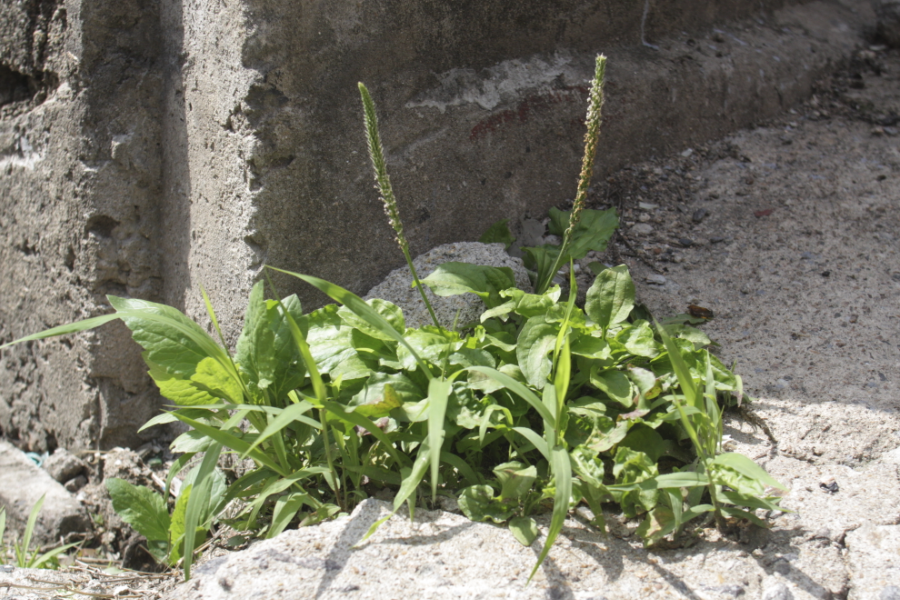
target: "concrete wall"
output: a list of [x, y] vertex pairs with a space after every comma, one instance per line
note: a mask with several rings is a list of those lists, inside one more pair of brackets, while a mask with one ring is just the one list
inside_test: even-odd
[[[505, 217], [537, 216], [572, 196], [579, 165], [587, 84], [596, 52], [610, 55], [600, 177], [628, 162], [684, 148], [773, 114], [804, 97], [815, 78], [848, 53], [872, 18], [866, 0], [830, 0], [807, 4], [778, 0], [579, 0], [338, 2], [306, 0], [0, 0], [0, 340], [7, 341], [30, 332], [104, 311], [104, 294], [127, 295], [170, 303], [203, 320], [199, 286], [207, 288], [228, 336], [236, 336], [248, 289], [264, 263], [317, 275], [363, 293], [402, 261], [372, 186], [355, 83], [366, 81], [378, 105], [391, 173], [414, 254], [449, 241], [476, 239], [490, 223]], [[14, 348], [0, 354], [0, 432], [31, 449], [134, 444], [136, 428], [158, 409], [158, 400], [125, 328], [111, 325], [96, 332]], [[309, 308], [324, 300], [287, 279], [277, 278], [282, 293], [297, 292]]]

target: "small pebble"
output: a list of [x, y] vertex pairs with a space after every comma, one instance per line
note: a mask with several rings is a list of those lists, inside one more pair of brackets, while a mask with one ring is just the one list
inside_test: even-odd
[[700, 208], [693, 212], [692, 219], [696, 224], [700, 222], [710, 213], [704, 208]]
[[882, 136], [886, 133], [882, 127], [875, 127], [871, 129], [871, 135], [876, 136]]
[[667, 280], [664, 276], [657, 274], [650, 274], [645, 277], [645, 281], [650, 284], [655, 285], [666, 285]]
[[648, 235], [653, 233], [653, 227], [646, 223], [640, 223], [631, 227], [630, 231], [635, 234], [640, 235]]
[[689, 247], [693, 245], [694, 244], [693, 240], [686, 238], [680, 238], [678, 241], [679, 244], [684, 247]]
[[658, 204], [643, 202], [639, 202], [638, 206], [639, 210], [646, 211], [650, 211], [654, 210], [658, 208]]
[[709, 241], [713, 244], [721, 243], [725, 242], [726, 238], [721, 236], [717, 236], [715, 237], [711, 237]]
[[840, 488], [834, 477], [830, 476], [826, 476], [819, 482], [819, 488], [831, 494], [837, 493]]
[[794, 596], [788, 587], [782, 583], [777, 583], [764, 590], [762, 597], [763, 600], [793, 600]]

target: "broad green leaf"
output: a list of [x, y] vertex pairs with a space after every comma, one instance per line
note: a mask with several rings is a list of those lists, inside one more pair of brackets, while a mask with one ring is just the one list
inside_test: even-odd
[[[408, 345], [403, 336], [395, 327], [368, 304], [356, 295], [341, 287], [319, 278], [279, 269], [272, 267], [267, 268], [298, 278], [312, 285], [362, 318], [370, 325], [389, 337], [404, 345]], [[427, 367], [411, 349], [407, 346], [415, 357], [426, 377], [431, 377]]]
[[[579, 222], [574, 229], [567, 255], [578, 261], [585, 257], [589, 251], [605, 252], [608, 243], [618, 226], [618, 219], [614, 207], [603, 211], [586, 209], [581, 212]], [[562, 236], [569, 225], [570, 211], [562, 211], [551, 207], [549, 232], [554, 235]]]
[[352, 347], [350, 341], [353, 329], [348, 326], [343, 326], [343, 321], [338, 314], [339, 305], [329, 304], [307, 315], [309, 330], [306, 338], [312, 355], [321, 373], [329, 374], [332, 369], [347, 359], [356, 355], [356, 351]]
[[127, 326], [131, 329], [133, 338], [146, 350], [145, 356], [152, 362], [174, 374], [189, 379], [196, 371], [198, 363], [207, 357], [211, 357], [224, 364], [228, 362], [226, 353], [202, 328], [179, 311], [169, 306], [138, 299], [125, 299], [108, 295], [108, 299]]
[[376, 372], [371, 375], [360, 392], [353, 397], [349, 404], [349, 408], [360, 414], [369, 418], [379, 418], [386, 415], [392, 410], [406, 403], [413, 403], [424, 399], [427, 395], [410, 378], [401, 373], [388, 374]]
[[235, 359], [249, 380], [251, 390], [259, 389], [264, 390], [273, 383], [276, 369], [274, 347], [275, 335], [273, 330], [270, 326], [264, 293], [265, 282], [259, 281], [252, 287], [245, 316], [244, 327], [236, 345]]
[[613, 368], [600, 371], [592, 370], [590, 377], [590, 383], [603, 392], [611, 399], [617, 402], [626, 408], [632, 407], [634, 398], [631, 382], [623, 372]]
[[428, 445], [430, 449], [430, 455], [432, 498], [436, 500], [441, 447], [444, 437], [445, 415], [447, 411], [447, 406], [452, 384], [452, 380], [434, 378], [429, 381], [428, 396], [429, 407], [428, 416]]
[[439, 266], [422, 281], [438, 296], [450, 296], [468, 293], [473, 293], [479, 296], [488, 308], [493, 308], [501, 303], [500, 291], [516, 287], [516, 283], [513, 271], [507, 267], [491, 267], [458, 262], [448, 262]]
[[200, 388], [196, 382], [171, 373], [151, 361], [145, 355], [145, 360], [150, 367], [149, 374], [158, 387], [161, 395], [179, 406], [206, 405], [215, 403], [217, 399], [209, 391]]
[[107, 478], [106, 483], [114, 509], [121, 519], [129, 524], [139, 533], [149, 540], [156, 540], [167, 541], [170, 519], [165, 501], [160, 494], [145, 486], [137, 486], [118, 478]]
[[664, 454], [665, 448], [665, 441], [661, 435], [655, 430], [645, 426], [640, 425], [630, 428], [628, 435], [621, 441], [620, 445], [648, 455], [653, 462], [658, 462], [660, 457]]
[[713, 463], [731, 468], [752, 480], [756, 480], [768, 486], [787, 491], [789, 489], [769, 475], [764, 469], [747, 457], [738, 453], [725, 453], [717, 456], [712, 460]]
[[560, 287], [557, 285], [541, 295], [528, 293], [517, 288], [513, 288], [501, 291], [500, 296], [508, 300], [491, 309], [487, 310], [480, 316], [481, 323], [493, 317], [503, 317], [513, 312], [527, 318], [543, 314], [557, 302], [561, 293]]
[[534, 465], [526, 466], [520, 462], [516, 461], [499, 464], [493, 470], [501, 487], [500, 498], [502, 500], [518, 499], [531, 490], [533, 484], [537, 477], [537, 470]]
[[491, 225], [479, 239], [478, 241], [485, 244], [500, 243], [504, 244], [505, 249], [508, 249], [515, 240], [512, 235], [507, 224], [509, 220], [504, 219]]
[[516, 352], [519, 365], [529, 384], [538, 389], [543, 389], [547, 383], [552, 367], [552, 363], [549, 356], [554, 350], [559, 330], [558, 326], [547, 323], [541, 315], [529, 319], [525, 324], [518, 338]]
[[634, 306], [635, 288], [626, 264], [612, 268], [606, 269], [599, 274], [586, 294], [585, 313], [596, 323], [606, 330], [626, 320]]
[[510, 531], [516, 539], [524, 546], [529, 547], [534, 542], [538, 535], [538, 530], [537, 525], [534, 519], [530, 517], [516, 517], [509, 520], [508, 526]]
[[301, 303], [295, 294], [283, 299], [280, 304], [272, 300], [266, 301], [267, 320], [274, 334], [273, 351], [275, 368], [272, 376], [273, 380], [269, 388], [275, 399], [282, 399], [287, 393], [303, 384], [306, 372], [305, 366], [292, 334], [290, 325], [284, 311], [289, 313], [304, 335], [308, 335], [304, 330], [307, 324], [302, 312]]
[[598, 337], [591, 335], [580, 335], [571, 345], [571, 353], [575, 355], [604, 360], [609, 358], [611, 354], [611, 349], [608, 341], [602, 337]]
[[198, 362], [195, 373], [190, 377], [190, 381], [200, 389], [208, 391], [212, 396], [236, 403], [240, 403], [243, 398], [243, 387], [223, 365], [212, 357], [207, 357]]
[[626, 350], [632, 354], [639, 356], [653, 358], [659, 354], [657, 343], [654, 337], [654, 334], [648, 322], [644, 320], [638, 320], [629, 326], [624, 328], [616, 337], [617, 341], [623, 344]]
[[514, 506], [493, 497], [493, 489], [488, 485], [476, 485], [462, 489], [458, 499], [458, 504], [463, 513], [472, 521], [479, 522], [490, 520], [496, 523], [503, 523], [514, 515]]
[[[446, 332], [441, 332], [433, 328], [410, 329], [405, 336], [407, 343], [420, 358], [438, 367], [456, 340], [450, 338]], [[397, 351], [397, 357], [404, 370], [414, 370], [416, 366], [416, 359], [406, 346], [398, 346]]]
[[396, 341], [398, 334], [402, 336], [406, 331], [405, 320], [402, 311], [399, 307], [388, 301], [376, 298], [366, 301], [372, 312], [380, 316], [394, 331], [390, 333], [383, 330], [383, 323], [372, 324], [367, 317], [359, 315], [346, 306], [339, 308], [338, 313], [346, 326], [357, 329], [367, 335], [376, 339]]

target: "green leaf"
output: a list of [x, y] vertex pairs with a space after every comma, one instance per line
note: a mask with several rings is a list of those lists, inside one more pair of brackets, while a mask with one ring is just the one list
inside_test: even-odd
[[499, 464], [493, 470], [501, 487], [500, 500], [517, 500], [533, 489], [531, 488], [538, 475], [535, 465], [525, 466], [523, 463], [516, 461]]
[[529, 517], [516, 517], [509, 520], [508, 526], [510, 531], [516, 539], [524, 546], [529, 547], [534, 542], [538, 535], [538, 530], [537, 525], [534, 519]]
[[438, 296], [450, 296], [468, 293], [474, 293], [479, 296], [488, 308], [493, 308], [501, 303], [500, 291], [516, 287], [515, 277], [512, 269], [505, 267], [492, 267], [456, 262], [449, 262], [441, 265], [422, 281]]
[[[198, 386], [198, 383], [171, 373], [144, 357], [150, 368], [149, 374], [158, 387], [161, 395], [180, 406], [203, 405], [213, 404], [218, 400], [210, 392]], [[149, 423], [143, 426], [149, 427]]]
[[382, 333], [406, 346], [417, 360], [424, 374], [430, 379], [431, 375], [426, 365], [421, 361], [417, 355], [408, 345], [402, 334], [398, 332], [395, 327], [368, 304], [356, 295], [341, 287], [319, 278], [279, 269], [272, 267], [266, 267], [272, 270], [296, 277], [312, 285], [362, 318], [370, 325]]
[[572, 469], [568, 452], [560, 446], [556, 446], [551, 449], [550, 468], [555, 481], [554, 506], [550, 525], [545, 543], [534, 567], [529, 577], [529, 581], [531, 580], [545, 559], [562, 528], [569, 509], [569, 504], [572, 494]]
[[197, 470], [185, 513], [185, 523], [183, 565], [186, 580], [190, 579], [190, 570], [193, 558], [193, 552], [199, 544], [195, 543], [198, 528], [204, 525], [205, 517], [204, 513], [208, 512], [214, 481], [213, 476], [221, 449], [222, 444], [213, 444], [205, 454]]
[[554, 351], [559, 330], [558, 326], [546, 322], [542, 316], [537, 316], [529, 319], [525, 324], [518, 338], [516, 353], [519, 365], [529, 384], [538, 389], [543, 389], [548, 382], [548, 378], [552, 368], [552, 363], [549, 355]]
[[789, 489], [769, 475], [764, 469], [747, 457], [741, 454], [735, 453], [725, 453], [717, 456], [712, 460], [712, 463], [728, 467], [740, 473], [751, 480], [756, 480], [768, 486], [787, 491]]
[[125, 299], [112, 296], [107, 297], [119, 316], [131, 330], [133, 338], [146, 350], [145, 355], [151, 362], [158, 365], [171, 373], [188, 379], [196, 372], [198, 363], [210, 356], [223, 364], [229, 363], [227, 354], [201, 327], [178, 310], [168, 306], [138, 299]]
[[[183, 555], [183, 541], [185, 529], [185, 515], [192, 488], [192, 484], [188, 484], [183, 486], [175, 504], [172, 514], [169, 529], [169, 540], [171, 544], [168, 560], [169, 564], [175, 564]], [[163, 561], [157, 558], [157, 562], [163, 562]], [[158, 553], [159, 548], [155, 549]]]
[[348, 406], [356, 412], [369, 418], [376, 419], [386, 415], [392, 410], [400, 407], [404, 404], [417, 402], [425, 398], [425, 393], [408, 377], [401, 373], [387, 373], [375, 372], [370, 377], [361, 391], [352, 398]]
[[463, 489], [458, 499], [459, 506], [463, 513], [472, 521], [479, 522], [490, 520], [496, 523], [503, 523], [515, 514], [512, 506], [494, 498], [492, 486], [486, 485], [475, 485]]
[[506, 250], [515, 240], [512, 235], [507, 224], [510, 219], [504, 219], [491, 225], [479, 239], [478, 241], [486, 244], [499, 243], [503, 243]]
[[339, 309], [338, 313], [346, 326], [356, 329], [369, 336], [381, 340], [397, 341], [396, 334], [403, 335], [406, 331], [405, 321], [401, 308], [388, 301], [376, 298], [365, 301], [373, 313], [378, 315], [392, 328], [392, 332], [383, 331], [383, 323], [372, 324], [366, 316], [360, 316], [346, 306]]
[[75, 333], [95, 328], [113, 320], [120, 318], [119, 314], [113, 313], [111, 314], [85, 319], [77, 322], [51, 328], [38, 333], [32, 334], [4, 344], [0, 346], [0, 350], [20, 343]]
[[330, 304], [311, 313], [306, 317], [309, 328], [306, 338], [312, 355], [321, 373], [328, 374], [335, 366], [356, 355], [356, 351], [352, 346], [350, 341], [353, 329], [343, 325], [343, 321], [338, 314], [339, 305]]
[[526, 387], [507, 374], [497, 370], [486, 367], [471, 367], [465, 370], [471, 372], [475, 372], [485, 375], [498, 382], [530, 404], [540, 415], [544, 420], [554, 427], [556, 422], [555, 415], [548, 410], [539, 397]]
[[612, 368], [599, 371], [592, 369], [590, 377], [590, 383], [603, 392], [611, 399], [617, 402], [627, 409], [633, 406], [633, 392], [631, 383], [628, 377], [622, 371]]
[[[614, 207], [603, 211], [587, 209], [581, 212], [579, 222], [575, 227], [567, 254], [576, 261], [585, 257], [589, 251], [605, 252], [608, 243], [618, 226], [618, 219]], [[549, 231], [554, 235], [562, 236], [568, 227], [571, 211], [562, 211], [551, 207]]]
[[598, 275], [586, 294], [585, 313], [595, 322], [602, 327], [604, 331], [626, 320], [634, 306], [635, 288], [626, 264], [612, 268], [606, 269]]
[[108, 478], [105, 483], [111, 499], [113, 507], [119, 517], [150, 541], [167, 541], [170, 523], [170, 519], [165, 501], [160, 494], [145, 486], [137, 486], [118, 478]]
[[616, 340], [623, 344], [626, 350], [632, 354], [639, 356], [653, 358], [659, 354], [659, 350], [652, 330], [648, 322], [644, 320], [637, 320], [630, 326], [626, 327], [616, 336]]
[[436, 500], [439, 469], [440, 453], [444, 437], [445, 416], [447, 409], [448, 400], [452, 384], [452, 380], [434, 378], [429, 381], [428, 398], [429, 405], [428, 418], [428, 445], [430, 449], [429, 455], [431, 470], [431, 477], [432, 497]]
[[507, 301], [491, 309], [487, 310], [480, 316], [481, 323], [493, 317], [504, 317], [512, 312], [528, 318], [546, 313], [558, 301], [561, 291], [558, 285], [541, 295], [528, 293], [517, 288], [513, 288], [501, 291], [500, 296], [507, 299]]

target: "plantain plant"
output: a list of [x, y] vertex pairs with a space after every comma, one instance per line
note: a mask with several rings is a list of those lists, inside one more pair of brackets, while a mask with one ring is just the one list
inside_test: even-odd
[[[625, 265], [602, 270], [587, 292], [585, 307], [577, 306], [573, 268], [568, 298], [551, 282], [560, 265], [606, 245], [617, 224], [614, 211], [589, 211], [583, 207], [599, 128], [605, 58], [600, 56], [591, 92], [585, 157], [574, 210], [550, 215], [563, 240], [561, 246], [530, 249], [537, 284], [535, 293], [517, 289], [511, 269], [447, 262], [421, 281], [414, 270], [381, 149], [374, 104], [361, 84], [369, 149], [381, 197], [415, 281], [428, 305], [423, 285], [439, 296], [474, 292], [486, 305], [479, 322], [459, 332], [434, 325], [407, 329], [402, 309], [380, 298], [366, 301], [337, 285], [309, 275], [280, 271], [312, 285], [338, 302], [305, 314], [296, 295], [282, 298], [262, 281], [252, 287], [242, 332], [233, 352], [228, 350], [209, 300], [204, 298], [218, 341], [176, 309], [142, 300], [109, 297], [114, 313], [34, 334], [13, 343], [72, 333], [121, 318], [141, 346], [153, 380], [173, 406], [144, 427], [180, 420], [191, 428], [171, 444], [180, 455], [170, 470], [169, 482], [199, 455], [171, 515], [162, 499], [115, 482], [109, 483], [117, 511], [147, 537], [156, 557], [173, 565], [179, 558], [188, 579], [195, 550], [210, 531], [222, 524], [268, 538], [293, 525], [305, 526], [347, 511], [385, 487], [394, 492], [393, 512], [443, 495], [455, 497], [469, 519], [507, 524], [517, 540], [530, 546], [539, 534], [534, 516], [550, 510], [550, 523], [531, 578], [546, 558], [571, 507], [586, 502], [602, 528], [604, 510], [616, 506], [627, 516], [642, 520], [638, 530], [649, 544], [679, 533], [689, 523], [711, 514], [723, 528], [733, 518], [765, 525], [753, 511], [778, 508], [778, 498], [768, 495], [765, 485], [780, 487], [759, 467], [742, 455], [721, 452], [722, 409], [742, 396], [742, 381], [705, 348], [711, 341], [700, 331], [680, 322], [663, 328], [635, 312], [635, 288]], [[228, 482], [215, 465], [224, 451], [252, 461], [252, 469]], [[140, 514], [137, 504], [154, 507]]]

